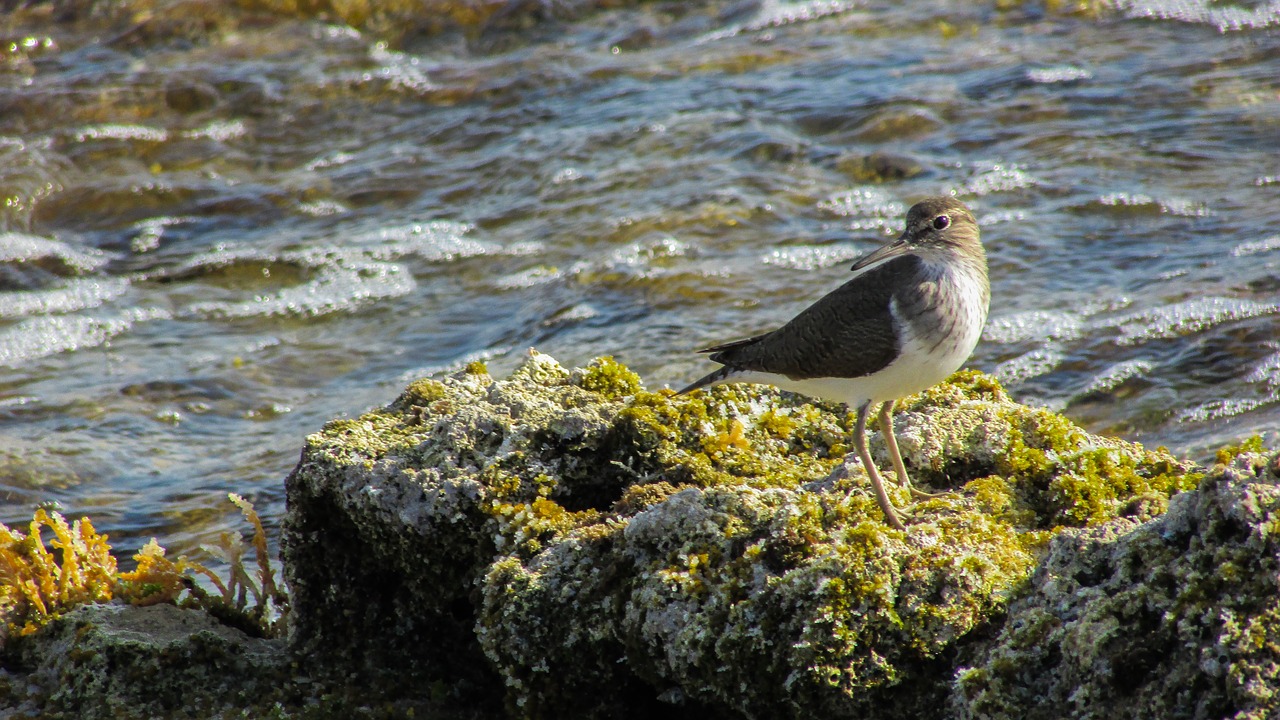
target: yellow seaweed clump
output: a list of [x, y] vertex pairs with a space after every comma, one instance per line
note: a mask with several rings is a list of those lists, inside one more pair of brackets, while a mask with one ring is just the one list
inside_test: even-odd
[[[113, 595], [117, 567], [105, 535], [99, 535], [87, 518], [68, 523], [60, 514], [40, 508], [36, 511], [26, 535], [0, 523], [0, 619], [5, 637], [29, 635], [59, 613], [81, 604], [109, 601]], [[44, 544], [42, 533], [46, 528], [53, 533], [52, 548], [61, 552], [61, 561]]]
[[[213, 571], [182, 556], [172, 561], [154, 538], [134, 555], [135, 570], [120, 573], [106, 534], [99, 534], [87, 517], [69, 523], [61, 514], [41, 508], [36, 511], [26, 534], [0, 524], [0, 640], [30, 635], [61, 615], [81, 605], [119, 600], [135, 605], [176, 604], [202, 608], [224, 619], [247, 620], [235, 623], [269, 636], [278, 628], [279, 612], [288, 602], [285, 593], [275, 583], [267, 549], [265, 531], [251, 503], [233, 493], [229, 496], [254, 527], [253, 547], [258, 568], [256, 581], [244, 566], [245, 544], [239, 533], [223, 533], [216, 549], [231, 568], [225, 582]], [[219, 591], [217, 595], [206, 594], [195, 582], [196, 574], [205, 576]], [[47, 547], [43, 536], [46, 531], [53, 533]]]

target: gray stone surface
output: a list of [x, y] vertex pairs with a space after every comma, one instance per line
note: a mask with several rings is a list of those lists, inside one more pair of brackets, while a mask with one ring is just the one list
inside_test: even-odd
[[1174, 496], [1165, 515], [1142, 525], [1121, 519], [1093, 528], [1067, 530], [1056, 536], [1033, 578], [1030, 590], [1013, 602], [998, 636], [966, 650], [973, 663], [959, 670], [953, 701], [954, 717], [963, 719], [1174, 718], [1261, 720], [1280, 717], [1280, 486], [1277, 482], [1276, 459], [1249, 453], [1210, 474], [1197, 490]]

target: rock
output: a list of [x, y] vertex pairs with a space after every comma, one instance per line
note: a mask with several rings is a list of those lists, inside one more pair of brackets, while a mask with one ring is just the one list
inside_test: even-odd
[[[986, 376], [969, 372], [905, 402], [897, 419], [899, 442], [918, 483], [953, 493], [915, 504], [899, 489], [894, 500], [911, 514], [905, 534], [886, 527], [858, 463], [843, 464], [851, 427], [848, 413], [759, 386], [729, 386], [682, 398], [644, 391], [635, 375], [606, 359], [572, 372], [536, 352], [506, 381], [496, 381], [479, 368], [441, 381], [418, 381], [390, 406], [354, 420], [336, 421], [308, 439], [301, 461], [289, 480], [283, 552], [293, 599], [293, 647], [313, 662], [356, 669], [383, 683], [389, 674], [409, 684], [443, 676], [480, 690], [505, 688], [509, 709], [519, 716], [645, 716], [661, 701], [692, 715], [771, 717], [944, 717], [961, 706], [952, 697], [957, 654], [998, 631], [1009, 602], [1027, 582], [1049, 538], [1066, 527], [1131, 527], [1163, 510], [1170, 494], [1195, 487], [1201, 476], [1166, 453], [1089, 435], [1054, 413], [1015, 404]], [[878, 436], [872, 442], [882, 468], [888, 461]]]
[[1174, 496], [1165, 515], [1144, 524], [1121, 520], [1091, 528], [1066, 530], [1054, 538], [1026, 593], [1011, 604], [1001, 632], [968, 650], [973, 660], [958, 672], [952, 701], [954, 718], [1014, 719], [1063, 718], [1274, 718], [1280, 715], [1280, 549], [1280, 486], [1261, 455], [1240, 455], [1230, 467], [1218, 466], [1195, 491]]
[[[100, 718], [215, 717], [221, 712], [248, 707], [266, 708], [285, 697], [280, 684], [293, 673], [284, 641], [255, 638], [221, 624], [207, 613], [163, 604], [144, 607], [93, 604], [82, 606], [51, 622], [37, 636], [18, 642], [16, 652], [6, 647], [8, 659], [27, 675], [21, 684], [29, 697], [27, 710], [40, 717], [88, 719]], [[13, 708], [13, 686], [0, 707]]]
[[[917, 503], [894, 485], [895, 502], [908, 513], [905, 533], [886, 527], [859, 463], [846, 461], [850, 414], [763, 387], [730, 386], [681, 397], [645, 391], [636, 375], [606, 358], [573, 372], [534, 352], [508, 380], [496, 381], [477, 363], [455, 377], [415, 382], [390, 406], [355, 419], [334, 421], [310, 438], [288, 485], [283, 551], [292, 598], [289, 643], [250, 637], [201, 612], [168, 606], [85, 605], [3, 646], [0, 713], [56, 718], [243, 717], [432, 717], [457, 720], [497, 716], [503, 697], [510, 717], [847, 718], [1234, 718], [1250, 720], [1280, 716], [1280, 542], [1280, 456], [1265, 457], [1254, 440], [1224, 452], [1208, 474], [1165, 453], [1087, 434], [1057, 414], [1013, 403], [990, 377], [969, 371], [901, 403], [896, 433], [916, 484], [946, 494]], [[871, 448], [883, 468], [888, 460], [878, 433]]]
[[836, 159], [835, 163], [838, 170], [857, 182], [887, 183], [913, 178], [926, 172], [925, 167], [917, 160], [911, 156], [881, 151], [876, 151], [869, 154], [854, 152], [843, 154]]
[[891, 107], [879, 109], [861, 122], [855, 131], [853, 137], [860, 142], [889, 142], [905, 138], [927, 135], [943, 125], [944, 121], [928, 108], [921, 106]]

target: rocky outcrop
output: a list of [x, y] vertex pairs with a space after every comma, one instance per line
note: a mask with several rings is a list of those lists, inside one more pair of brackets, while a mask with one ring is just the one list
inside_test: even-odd
[[[645, 391], [636, 375], [606, 358], [572, 371], [535, 352], [509, 379], [496, 381], [479, 365], [448, 379], [416, 381], [390, 406], [354, 419], [334, 421], [310, 438], [288, 483], [283, 558], [292, 599], [288, 642], [248, 637], [193, 609], [89, 605], [4, 648], [0, 710], [47, 717], [253, 716], [348, 717], [562, 717], [809, 718], [1266, 718], [1280, 716], [1280, 534], [1280, 459], [1246, 451], [1206, 472], [1165, 453], [1087, 434], [1057, 414], [1016, 404], [986, 375], [966, 372], [901, 404], [896, 435], [916, 485], [939, 495], [918, 501], [891, 482], [906, 532], [886, 526], [860, 464], [846, 458], [851, 427], [848, 412], [761, 387], [729, 386], [686, 397]], [[889, 463], [877, 432], [871, 446], [882, 468]]]
[[255, 638], [223, 624], [206, 613], [163, 604], [147, 606], [89, 604], [76, 609], [50, 623], [38, 635], [10, 647], [5, 667], [24, 671], [19, 675], [9, 675], [0, 697], [8, 701], [0, 705], [3, 716], [80, 719], [103, 718], [210, 717], [228, 716], [246, 707], [267, 708], [277, 702], [297, 704], [299, 687], [290, 688], [295, 671], [284, 641]]
[[904, 490], [894, 500], [910, 513], [905, 534], [884, 525], [859, 464], [844, 464], [850, 427], [847, 413], [757, 386], [722, 387], [690, 398], [645, 392], [635, 375], [606, 359], [572, 373], [536, 352], [508, 380], [496, 381], [479, 368], [446, 380], [417, 382], [387, 409], [331, 424], [311, 438], [290, 483], [285, 552], [294, 610], [294, 646], [322, 661], [504, 688], [510, 712], [524, 716], [615, 716], [662, 701], [695, 714], [733, 716], [942, 717], [966, 707], [953, 697], [958, 658], [968, 657], [967, 693], [980, 673], [977, 658], [963, 653], [997, 636], [1010, 600], [1024, 591], [1050, 538], [1071, 527], [1134, 527], [1164, 511], [1171, 494], [1196, 487], [1201, 475], [1165, 453], [1088, 435], [1058, 415], [1014, 403], [986, 376], [969, 372], [910, 400], [898, 414], [898, 437], [915, 482], [943, 495], [914, 505]]

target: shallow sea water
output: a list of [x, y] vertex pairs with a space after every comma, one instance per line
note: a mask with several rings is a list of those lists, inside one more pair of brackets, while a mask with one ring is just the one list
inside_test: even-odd
[[384, 16], [300, 15], [249, 2], [156, 2], [20, 8], [0, 21], [0, 521], [22, 523], [38, 502], [57, 501], [67, 515], [90, 515], [126, 555], [152, 537], [185, 554], [243, 524], [225, 493], [247, 495], [274, 527], [283, 513], [283, 483], [309, 431], [393, 399], [407, 381], [484, 360], [502, 376], [533, 346], [571, 367], [608, 353], [637, 369], [651, 387], [682, 384], [712, 367], [692, 349], [774, 327], [844, 280], [852, 260], [897, 233], [906, 207], [925, 194], [955, 193], [977, 212], [991, 264], [991, 320], [970, 365], [999, 375], [1017, 399], [1061, 410], [1091, 430], [1158, 445], [1197, 459], [1254, 433], [1280, 439], [1280, 2], [951, 3], [947, 2], [428, 3], [418, 16], [388, 4]]

